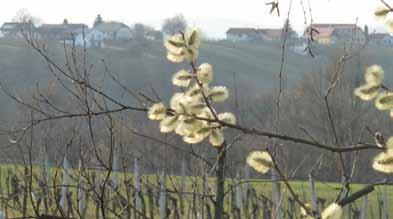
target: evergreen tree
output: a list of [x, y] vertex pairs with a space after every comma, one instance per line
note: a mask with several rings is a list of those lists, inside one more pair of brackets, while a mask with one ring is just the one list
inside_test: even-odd
[[365, 25], [364, 29], [365, 39], [368, 40], [369, 38], [369, 30], [368, 25]]
[[294, 31], [290, 23], [289, 19], [286, 19], [284, 23], [283, 29], [282, 32], [282, 38], [284, 38], [286, 34], [288, 39], [292, 38], [296, 38], [297, 37], [297, 33]]
[[98, 14], [94, 21], [93, 27], [97, 27], [96, 26], [103, 23], [103, 20], [100, 14]]

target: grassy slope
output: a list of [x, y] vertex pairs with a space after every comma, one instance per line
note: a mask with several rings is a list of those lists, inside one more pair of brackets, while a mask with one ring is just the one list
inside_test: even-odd
[[[170, 83], [171, 75], [182, 68], [189, 68], [185, 65], [175, 65], [166, 60], [162, 42], [151, 42], [141, 54], [137, 45], [124, 45], [124, 50], [114, 49], [89, 49], [87, 59], [89, 64], [95, 65], [90, 77], [97, 81], [104, 81], [104, 89], [114, 97], [128, 99], [127, 95], [123, 96], [123, 91], [107, 77], [104, 76], [104, 66], [101, 60], [105, 60], [111, 72], [116, 75], [123, 84], [132, 89], [150, 92], [150, 86], [154, 87], [161, 97], [168, 98], [175, 88]], [[218, 43], [207, 42], [202, 45], [199, 62], [208, 62], [214, 65], [215, 75], [215, 84], [233, 86], [233, 73], [236, 73], [237, 81], [241, 88], [240, 95], [247, 95], [257, 90], [270, 89], [276, 81], [280, 66], [281, 58], [281, 50], [279, 45], [261, 44], [236, 44], [224, 42]], [[36, 83], [39, 83], [41, 88], [46, 88], [48, 80], [55, 80], [48, 70], [47, 66], [41, 57], [27, 46], [25, 42], [0, 39], [0, 73], [1, 79], [8, 87], [17, 92], [20, 96], [31, 95], [31, 90], [36, 89]], [[298, 80], [306, 70], [303, 68], [310, 58], [297, 55], [288, 51], [283, 72], [288, 74], [288, 80], [293, 81]], [[56, 47], [49, 47], [50, 54], [59, 64], [64, 65], [64, 52], [61, 44]], [[15, 113], [15, 106], [11, 104], [1, 104], [0, 112]], [[1, 91], [0, 102], [9, 101]]]
[[[271, 85], [275, 77], [279, 71], [281, 59], [281, 49], [279, 45], [275, 45], [260, 43], [251, 44], [213, 43], [203, 43], [200, 55], [200, 62], [204, 62], [208, 61], [214, 65], [216, 74], [218, 81], [226, 81], [232, 78], [228, 78], [228, 74], [235, 72], [239, 74], [240, 78], [255, 85]], [[89, 50], [90, 63], [100, 67], [100, 59], [105, 59], [114, 72], [122, 76], [132, 75], [136, 79], [141, 79], [144, 83], [153, 76], [155, 78], [161, 74], [165, 74], [165, 78], [173, 72], [164, 70], [177, 70], [179, 67], [166, 61], [164, 49], [161, 42], [153, 42], [145, 50], [143, 56], [136, 55], [137, 50], [131, 46], [125, 47], [125, 50], [109, 49], [95, 49]], [[36, 54], [27, 51], [23, 42], [8, 41], [0, 40], [0, 64], [9, 67], [11, 71], [17, 66], [22, 64], [21, 68], [27, 64], [33, 64], [35, 68], [42, 64]], [[308, 57], [303, 57], [287, 51], [286, 59], [287, 61], [284, 68], [284, 72], [289, 73], [291, 79], [298, 79], [306, 69], [299, 67], [301, 66], [305, 67], [305, 63], [310, 60]], [[41, 79], [42, 75], [34, 69], [28, 68], [31, 72], [17, 72], [24, 75], [29, 73], [39, 77], [34, 77], [37, 81]], [[62, 48], [58, 48], [57, 53], [62, 55]]]

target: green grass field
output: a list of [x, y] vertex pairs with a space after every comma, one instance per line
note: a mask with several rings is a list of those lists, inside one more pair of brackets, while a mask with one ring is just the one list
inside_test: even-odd
[[[340, 189], [340, 184], [336, 183], [316, 182], [316, 188], [317, 196], [326, 199], [326, 206], [335, 200]], [[186, 177], [185, 193], [184, 197], [185, 209], [189, 208], [192, 201], [192, 192], [203, 193], [203, 179], [200, 177]], [[260, 179], [247, 179], [247, 183], [241, 184], [244, 194], [246, 186], [255, 189], [258, 198], [265, 197], [271, 197], [271, 182], [264, 182]], [[147, 188], [148, 186], [158, 193], [160, 189], [158, 175], [143, 175], [141, 187], [145, 205], [147, 209], [149, 206]], [[379, 213], [378, 201], [383, 199], [384, 186], [378, 186], [375, 191], [368, 195], [368, 200], [369, 204], [368, 211], [369, 217], [373, 216], [377, 217]], [[19, 165], [2, 164], [1, 169], [1, 185], [4, 198], [7, 194], [6, 183], [7, 173], [9, 169], [17, 173], [19, 179], [23, 180], [23, 167]], [[308, 182], [302, 181], [291, 181], [290, 184], [295, 191], [304, 202], [309, 202], [310, 198], [309, 186]], [[175, 191], [179, 189], [181, 176], [167, 176], [167, 194], [171, 197], [178, 199], [179, 195]], [[236, 185], [242, 181], [227, 179], [226, 186], [227, 195], [225, 201], [226, 207], [226, 211], [229, 212], [235, 201], [234, 196], [230, 191], [231, 185]], [[285, 210], [289, 208], [288, 198], [291, 196], [288, 190], [283, 183], [281, 183], [282, 201], [282, 209]], [[63, 169], [51, 168], [51, 186], [54, 186], [53, 181], [56, 174], [57, 176], [57, 186], [61, 187]], [[86, 218], [95, 218], [96, 212], [96, 205], [90, 195]], [[388, 201], [389, 211], [393, 210], [391, 203], [393, 203], [393, 186], [386, 187]], [[133, 173], [118, 173], [120, 182], [127, 181], [133, 183]], [[78, 174], [78, 170], [69, 170], [71, 178], [67, 185], [77, 185]], [[11, 200], [11, 206], [8, 210], [8, 217], [21, 217], [20, 209], [13, 209]], [[207, 195], [214, 195], [215, 186], [214, 183], [214, 178], [209, 178], [208, 185], [209, 189]], [[352, 208], [359, 209], [363, 207], [362, 198], [352, 204]], [[352, 192], [355, 192], [367, 185], [357, 184], [353, 184], [351, 187]], [[32, 188], [36, 197], [40, 191], [34, 179]], [[34, 166], [33, 170], [33, 174], [39, 176], [42, 172], [39, 166]], [[96, 173], [98, 179], [103, 179], [106, 173], [98, 171], [89, 171]], [[125, 185], [121, 184], [119, 191], [124, 197], [126, 193]], [[28, 197], [29, 209], [29, 214], [34, 214], [31, 204], [30, 197]], [[74, 187], [70, 187], [69, 191], [73, 192], [73, 194], [77, 194], [77, 189]], [[110, 196], [109, 200], [114, 200], [115, 192], [109, 192]], [[118, 218], [109, 211], [107, 215], [111, 218]], [[73, 196], [74, 207], [77, 206], [77, 201], [75, 196]], [[197, 199], [196, 202], [199, 207], [203, 199]], [[159, 209], [156, 205], [155, 210], [156, 217], [159, 213]], [[52, 211], [56, 213], [56, 207], [52, 205]], [[296, 204], [296, 210], [299, 215], [299, 208]], [[243, 195], [243, 205], [246, 202]], [[1, 209], [4, 210], [4, 201]], [[345, 211], [348, 215], [348, 206]], [[20, 200], [22, 200], [22, 194], [20, 194]], [[213, 207], [213, 203], [207, 201]], [[41, 211], [44, 207], [41, 203]], [[248, 201], [252, 199], [251, 195]], [[22, 181], [19, 185], [23, 185]], [[52, 194], [55, 191], [51, 190]], [[110, 187], [107, 188], [112, 191]]]

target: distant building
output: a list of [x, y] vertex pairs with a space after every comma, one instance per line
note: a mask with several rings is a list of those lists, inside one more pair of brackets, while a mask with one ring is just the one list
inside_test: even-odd
[[289, 47], [291, 51], [292, 51], [297, 54], [300, 55], [304, 56], [309, 54], [307, 50], [308, 45], [306, 43], [302, 42], [303, 43], [299, 43]]
[[392, 47], [393, 45], [393, 36], [389, 35], [391, 34], [383, 33], [374, 33], [369, 35], [369, 45], [377, 46]]
[[163, 39], [163, 35], [161, 31], [155, 30], [150, 30], [146, 32], [145, 35], [146, 39], [151, 40], [161, 40]]
[[7, 22], [3, 24], [0, 29], [1, 33], [2, 36], [7, 38], [22, 39], [23, 39], [26, 34], [30, 36], [38, 37], [36, 30], [36, 28], [32, 22], [27, 22], [23, 23], [17, 22]]
[[[331, 44], [340, 43], [346, 43], [361, 44], [365, 43], [365, 35], [361, 29], [355, 24], [313, 24], [312, 27], [315, 31], [313, 33], [313, 37], [319, 45], [320, 44], [327, 45]], [[311, 27], [308, 27], [304, 35], [309, 34]]]
[[130, 28], [126, 25], [122, 23], [118, 22], [104, 22], [95, 26], [93, 29], [102, 32], [104, 35], [104, 39], [107, 40], [131, 40], [132, 38], [132, 32]]
[[272, 41], [277, 41], [281, 40], [283, 33], [283, 29], [258, 29], [257, 32], [263, 40]]
[[226, 39], [232, 41], [236, 42], [243, 41], [252, 41], [260, 38], [259, 34], [258, 34], [256, 29], [252, 28], [230, 28], [226, 33]]
[[104, 45], [105, 34], [102, 32], [96, 29], [90, 29], [85, 32], [86, 33], [81, 33], [75, 36], [74, 40], [75, 46], [80, 47], [92, 48], [102, 48]]
[[[265, 29], [245, 28], [230, 28], [226, 33], [226, 39], [232, 41], [254, 41], [258, 40], [271, 41], [279, 41], [283, 38], [284, 33], [283, 29]], [[289, 34], [289, 39], [296, 39], [297, 37], [297, 33], [291, 30]]]
[[88, 27], [84, 24], [75, 24], [69, 23], [65, 21], [63, 24], [44, 24], [38, 28], [38, 31], [42, 39], [52, 40], [59, 41], [66, 41], [66, 43], [72, 43], [76, 36], [82, 33], [87, 31]]

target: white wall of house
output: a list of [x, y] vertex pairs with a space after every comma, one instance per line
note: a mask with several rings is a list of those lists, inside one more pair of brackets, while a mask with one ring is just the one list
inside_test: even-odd
[[123, 27], [115, 31], [111, 32], [102, 32], [98, 30], [93, 28], [94, 31], [100, 32], [100, 36], [99, 36], [101, 40], [128, 40], [132, 39], [132, 33], [131, 29], [130, 29], [126, 27]]
[[393, 37], [391, 36], [385, 36], [382, 40], [381, 44], [385, 46], [393, 46]]
[[254, 39], [254, 38], [246, 34], [232, 34], [228, 33], [226, 39], [234, 42], [245, 41], [249, 41]]
[[[96, 48], [100, 48], [103, 46], [103, 42], [105, 38], [105, 34], [103, 32], [93, 29], [89, 31], [84, 35], [81, 33], [77, 35], [76, 36], [74, 40], [75, 40], [75, 46], [79, 47], [83, 47], [85, 46], [88, 48], [94, 47]], [[66, 43], [71, 44], [72, 44], [72, 41]]]
[[102, 33], [104, 34], [104, 39], [107, 40], [115, 40], [115, 34], [116, 36], [115, 32], [106, 32]]
[[132, 39], [132, 32], [130, 28], [126, 27], [123, 27], [119, 29], [116, 33], [116, 39], [119, 40], [128, 40]]
[[381, 38], [379, 37], [371, 36], [371, 38], [369, 42], [369, 45], [378, 46], [393, 47], [393, 36], [387, 35], [385, 35], [385, 36]]

